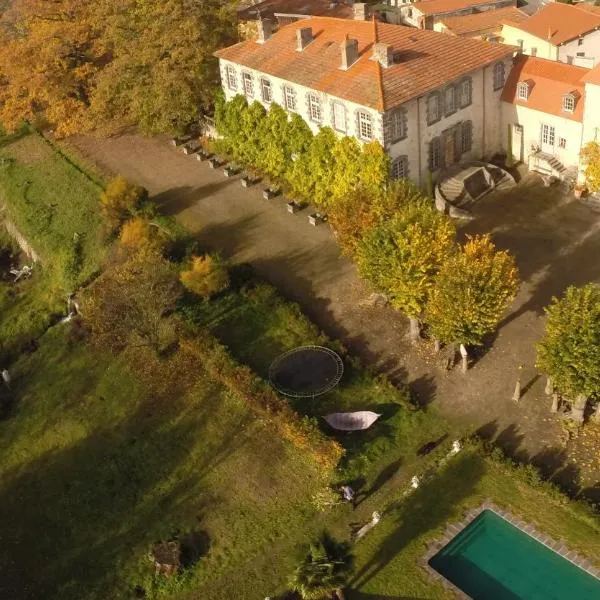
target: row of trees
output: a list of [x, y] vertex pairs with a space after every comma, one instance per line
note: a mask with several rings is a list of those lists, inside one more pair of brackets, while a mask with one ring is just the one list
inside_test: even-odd
[[[596, 284], [589, 284], [583, 287], [569, 287], [562, 298], [554, 298], [545, 311], [547, 319], [544, 339], [537, 345], [537, 365], [550, 376], [546, 392], [553, 395], [553, 413], [558, 409], [558, 398], [563, 397], [571, 403], [571, 418], [581, 424], [590, 398], [597, 399], [600, 392], [600, 286]], [[600, 422], [600, 403], [598, 403], [593, 419]]]
[[305, 121], [297, 114], [292, 114], [290, 119], [284, 109], [275, 103], [266, 111], [262, 104], [256, 101], [249, 105], [243, 96], [238, 95], [227, 103], [221, 95], [215, 105], [215, 120], [217, 131], [223, 137], [219, 142], [221, 149], [245, 165], [259, 169], [275, 180], [287, 185], [298, 198], [314, 204], [321, 209], [328, 210], [335, 203], [343, 201], [358, 187], [373, 197], [381, 196], [388, 178], [389, 160], [379, 142], [372, 142], [361, 146], [353, 136], [340, 138], [328, 127], [323, 128], [314, 136]]
[[402, 312], [410, 319], [412, 340], [419, 339], [422, 326], [425, 322], [437, 344], [460, 344], [463, 359], [463, 369], [467, 368], [467, 347], [481, 345], [485, 336], [495, 329], [504, 312], [517, 293], [519, 282], [515, 260], [507, 251], [497, 251], [488, 235], [470, 238], [462, 245], [457, 244], [454, 224], [449, 217], [437, 211], [429, 200], [425, 199], [409, 181], [390, 183], [381, 194], [373, 195], [360, 188], [342, 201], [330, 206], [330, 220], [343, 251], [356, 262], [359, 272], [376, 290], [385, 294], [393, 307]]
[[93, 0], [16, 0], [0, 18], [0, 120], [4, 126], [14, 128], [24, 119], [53, 126], [60, 136], [92, 129], [109, 132], [125, 125], [136, 125], [146, 133], [181, 131], [212, 105], [212, 92], [219, 82], [217, 62], [212, 55], [217, 48], [234, 42], [236, 35], [235, 3], [224, 3], [219, 0]]

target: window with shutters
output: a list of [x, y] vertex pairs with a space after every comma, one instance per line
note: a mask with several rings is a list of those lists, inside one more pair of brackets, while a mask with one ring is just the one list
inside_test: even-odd
[[373, 139], [372, 119], [370, 114], [362, 111], [358, 113], [358, 131], [360, 140], [369, 141]]
[[470, 152], [472, 147], [472, 121], [467, 121], [462, 123], [461, 132], [461, 149], [462, 153]]
[[391, 165], [391, 175], [392, 179], [396, 180], [406, 178], [408, 177], [408, 156], [401, 156], [392, 160]]
[[441, 117], [440, 102], [440, 94], [436, 92], [429, 94], [427, 101], [427, 124], [430, 125], [435, 123], [439, 121]]
[[311, 93], [309, 96], [309, 115], [311, 120], [317, 122], [322, 122], [322, 113], [321, 104], [320, 100], [316, 94]]
[[344, 105], [340, 102], [333, 102], [333, 123], [334, 127], [337, 131], [345, 133], [347, 131], [346, 114], [346, 110]]
[[532, 57], [536, 57], [537, 55], [537, 47], [532, 47], [530, 52]]
[[265, 103], [272, 103], [272, 93], [271, 82], [265, 78], [261, 78], [261, 92], [262, 98]]
[[445, 115], [448, 116], [456, 112], [456, 90], [454, 86], [449, 86], [445, 91], [444, 95]]
[[503, 62], [499, 62], [494, 65], [493, 72], [493, 89], [498, 90], [503, 88], [505, 83], [505, 67]]
[[429, 167], [430, 171], [434, 171], [438, 170], [441, 166], [441, 141], [439, 137], [432, 139], [429, 146]]
[[295, 111], [296, 109], [296, 96], [295, 92], [293, 88], [289, 86], [284, 86], [284, 101], [286, 110]]
[[403, 109], [397, 109], [390, 114], [389, 120], [391, 143], [394, 143], [407, 137], [406, 111]]
[[226, 72], [228, 88], [233, 91], [237, 90], [237, 78], [235, 70], [232, 66], [228, 65], [226, 68]]
[[466, 78], [461, 81], [459, 85], [460, 107], [464, 108], [470, 105], [472, 101], [472, 83], [470, 78]]
[[248, 73], [243, 73], [243, 84], [244, 94], [248, 97], [253, 97], [254, 93], [252, 76]]

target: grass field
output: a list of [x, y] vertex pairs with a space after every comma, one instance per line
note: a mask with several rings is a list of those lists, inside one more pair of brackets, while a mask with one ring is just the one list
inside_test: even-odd
[[24, 135], [0, 140], [0, 191], [9, 217], [41, 257], [45, 271], [51, 271], [62, 265], [66, 253], [73, 244], [74, 236], [78, 236], [81, 244], [81, 267], [76, 278], [75, 284], [86, 281], [99, 268], [106, 250], [106, 233], [98, 208], [98, 201], [101, 188], [72, 163], [59, 154], [38, 134], [31, 133]]
[[229, 349], [236, 358], [252, 367], [262, 378], [268, 378], [269, 365], [281, 353], [301, 345], [317, 344], [332, 347], [343, 356], [345, 369], [344, 375], [337, 388], [321, 396], [290, 401], [298, 412], [318, 419], [331, 412], [354, 410], [372, 410], [382, 415], [378, 422], [367, 431], [348, 433], [334, 432], [323, 420], [318, 421], [327, 434], [336, 437], [347, 451], [342, 463], [341, 477], [347, 479], [365, 479], [369, 481], [377, 477], [381, 470], [407, 453], [413, 455], [419, 446], [448, 432], [446, 426], [431, 412], [415, 411], [410, 404], [407, 391], [393, 387], [385, 377], [375, 376], [351, 357], [339, 343], [328, 339], [300, 310], [298, 306], [283, 299], [273, 287], [263, 283], [254, 284], [250, 276], [248, 284], [242, 286], [240, 291], [234, 287], [208, 302], [198, 303], [183, 308], [182, 313], [196, 325], [209, 328]]
[[[204, 598], [251, 598], [257, 593], [263, 597], [283, 585], [293, 567], [295, 545], [305, 541], [318, 525], [308, 498], [323, 482], [302, 454], [274, 437], [265, 426], [253, 418], [243, 403], [199, 373], [195, 386], [183, 392], [158, 396], [140, 382], [126, 360], [103, 357], [82, 342], [71, 342], [63, 325], [44, 334], [39, 351], [20, 360], [14, 371], [17, 404], [10, 419], [0, 424], [0, 511], [3, 516], [0, 550], [0, 598], [102, 599], [131, 597], [136, 584], [152, 590], [152, 567], [146, 556], [152, 543], [180, 532], [192, 534], [201, 557], [186, 583]], [[157, 362], [152, 368], [169, 370], [169, 365]], [[176, 589], [177, 579], [169, 584]]]
[[431, 580], [419, 563], [427, 550], [427, 542], [441, 536], [448, 523], [460, 521], [467, 510], [478, 507], [487, 499], [491, 499], [499, 506], [505, 508], [556, 540], [562, 540], [570, 548], [592, 559], [600, 553], [600, 521], [590, 510], [527, 483], [510, 468], [482, 455], [472, 448], [467, 448], [443, 467], [438, 474], [405, 499], [394, 502], [387, 508], [380, 523], [370, 535], [356, 545], [357, 568], [347, 596], [348, 600], [383, 600], [401, 598], [454, 598], [453, 594]]

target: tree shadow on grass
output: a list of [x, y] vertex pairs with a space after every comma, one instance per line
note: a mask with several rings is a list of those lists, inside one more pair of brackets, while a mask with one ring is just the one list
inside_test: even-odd
[[[351, 587], [359, 589], [385, 569], [410, 543], [421, 536], [441, 527], [457, 518], [457, 507], [471, 495], [485, 471], [485, 466], [481, 458], [474, 454], [466, 454], [455, 459], [438, 475], [420, 487], [407, 497], [394, 505], [383, 514], [381, 527], [385, 527], [384, 522], [392, 521], [391, 531], [382, 541], [372, 557], [356, 574], [351, 583]], [[377, 536], [377, 528], [371, 535]]]
[[[193, 474], [184, 478], [173, 475], [187, 460], [221, 399], [217, 393], [204, 399], [205, 403], [189, 411], [185, 418], [175, 418], [175, 408], [155, 414], [144, 405], [124, 422], [102, 429], [72, 446], [46, 454], [26, 466], [7, 473], [0, 489], [0, 512], [3, 516], [2, 544], [0, 548], [0, 597], [26, 599], [48, 598], [80, 598], [83, 585], [91, 596], [105, 589], [106, 597], [117, 597], [112, 591], [122, 588], [121, 574], [145, 558], [151, 544], [168, 537], [182, 524], [178, 519], [202, 523], [205, 512], [219, 501], [202, 486], [202, 478], [245, 443], [245, 437], [239, 435], [239, 421], [233, 418], [227, 425], [231, 430], [195, 459]], [[209, 541], [195, 537], [195, 548], [201, 553]]]

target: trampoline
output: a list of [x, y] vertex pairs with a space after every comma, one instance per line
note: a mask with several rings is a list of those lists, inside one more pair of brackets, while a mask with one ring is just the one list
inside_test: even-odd
[[344, 368], [343, 363], [339, 355], [331, 349], [320, 346], [302, 346], [283, 353], [272, 363], [269, 369], [269, 376], [272, 386], [281, 394], [296, 398], [314, 397], [328, 392], [338, 384], [343, 374]]

